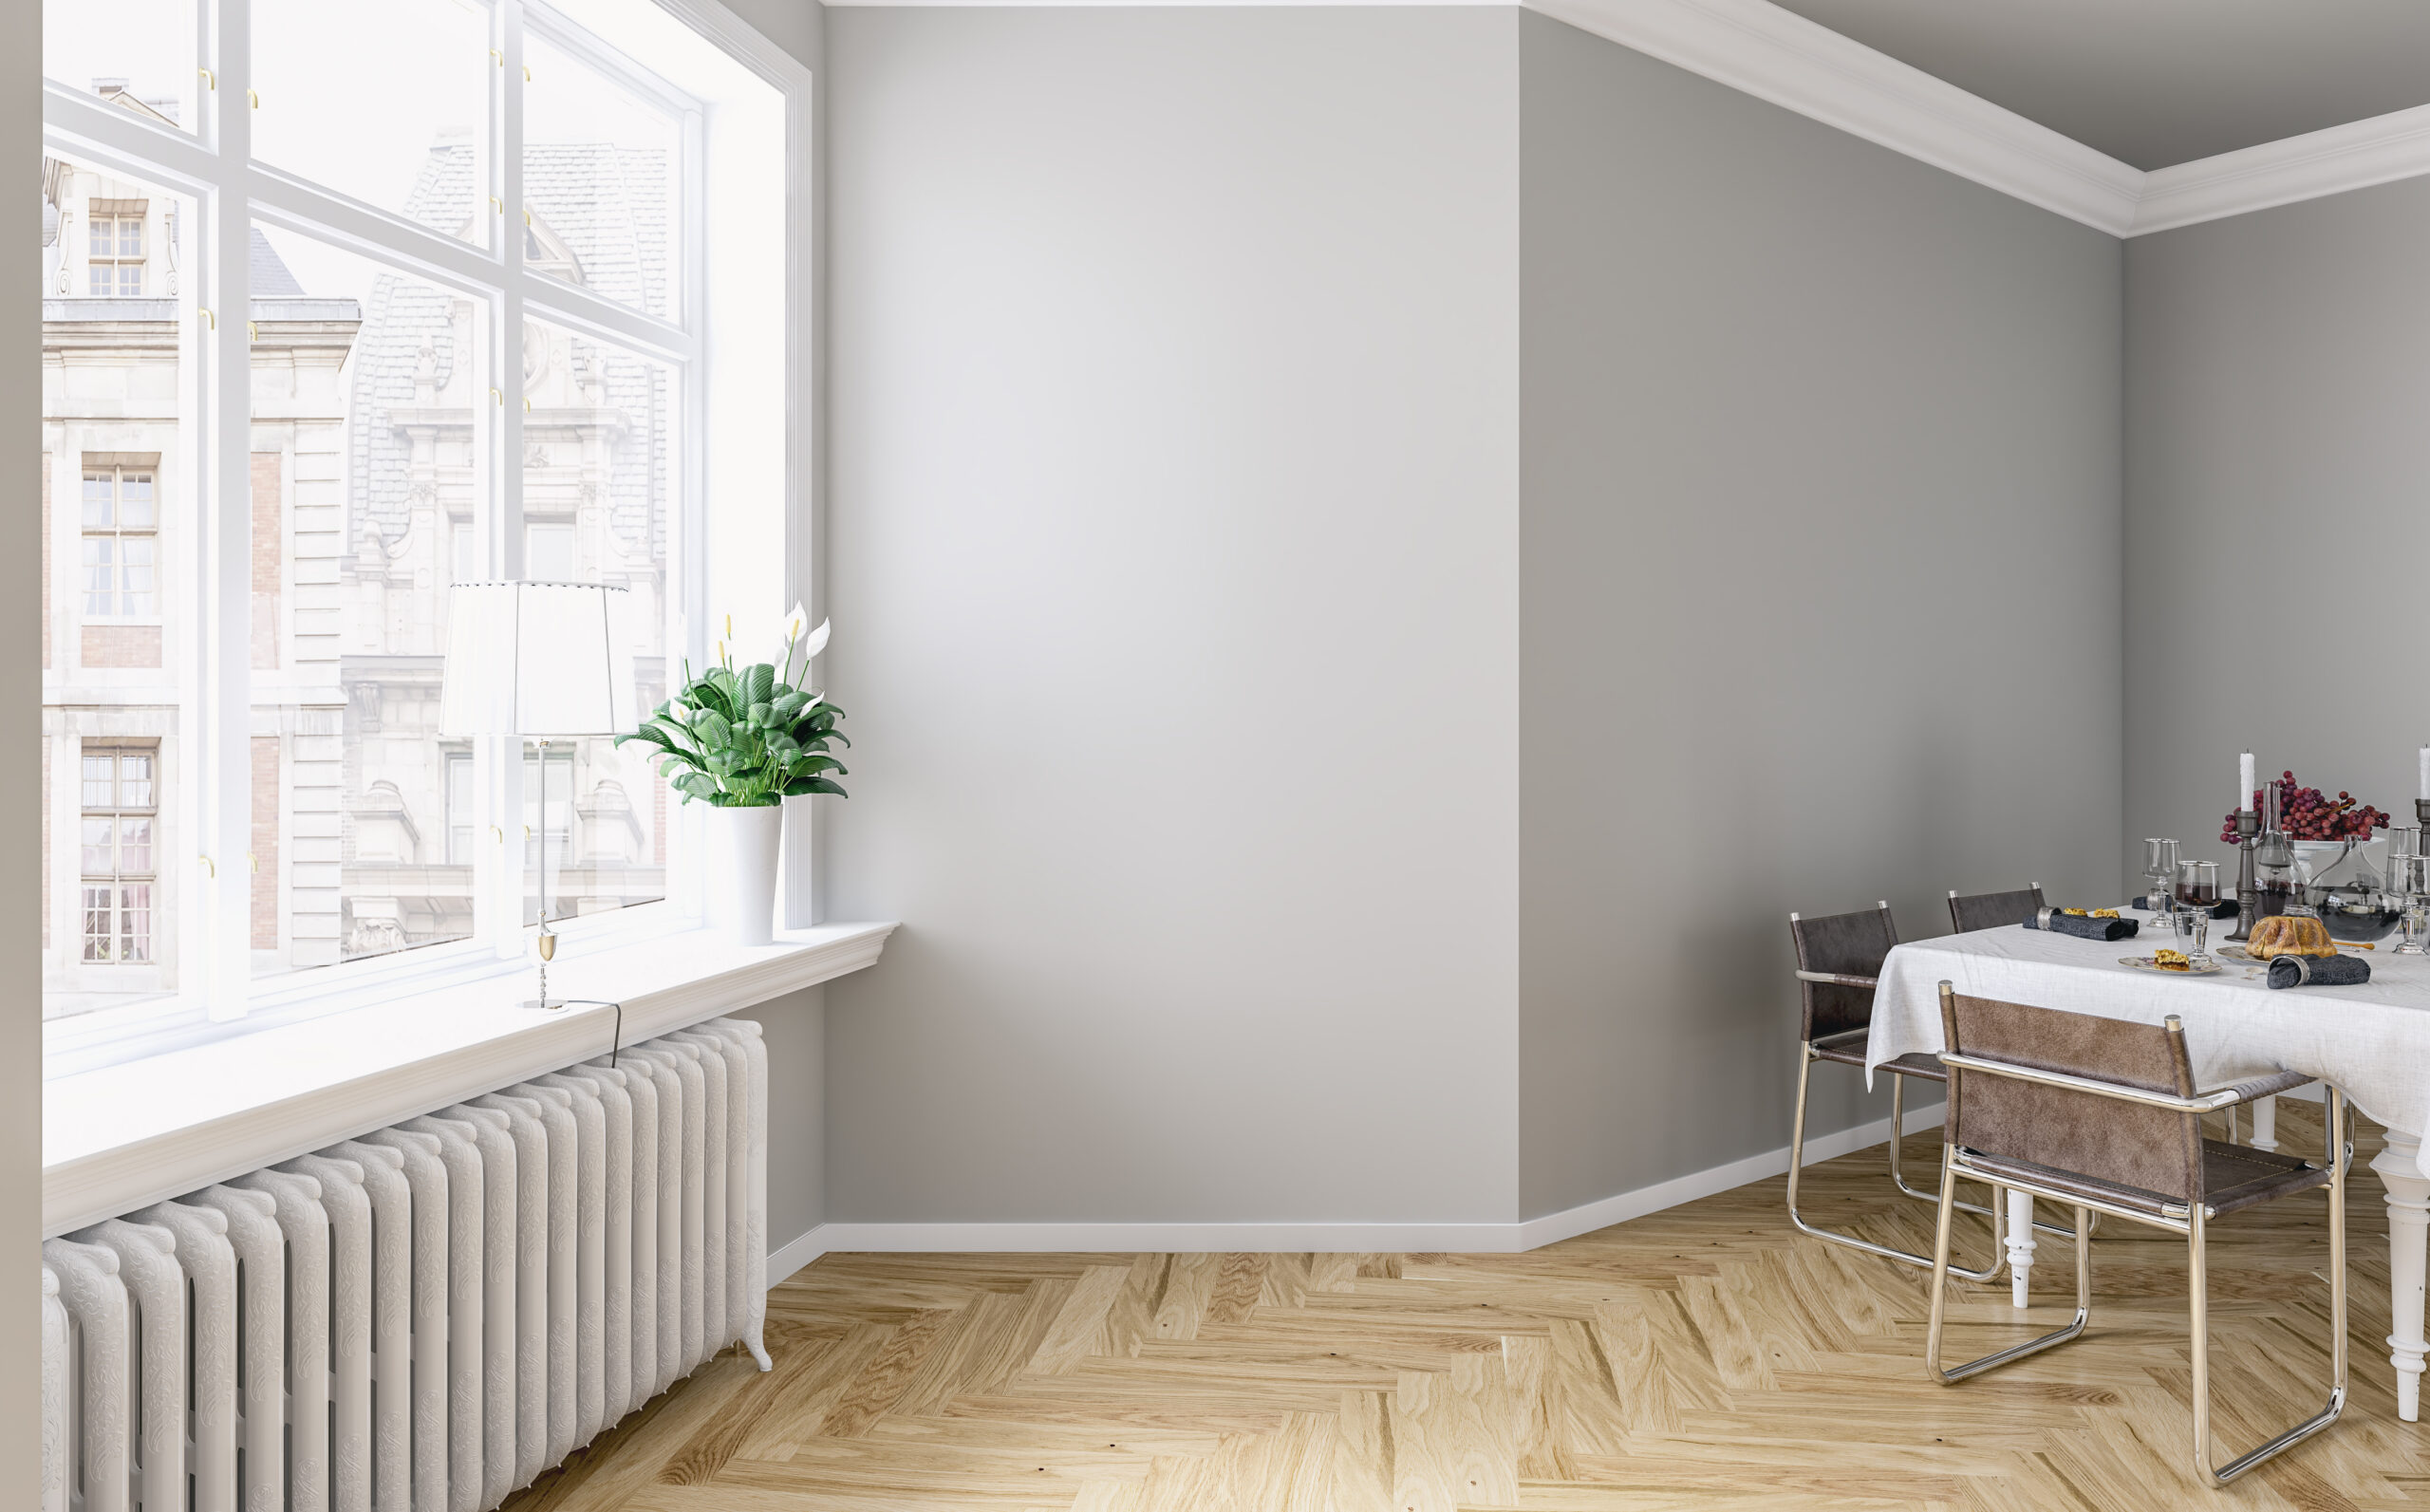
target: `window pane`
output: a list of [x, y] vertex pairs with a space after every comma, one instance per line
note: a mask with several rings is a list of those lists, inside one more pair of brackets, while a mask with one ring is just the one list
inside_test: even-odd
[[82, 868], [84, 872], [90, 875], [106, 875], [112, 870], [114, 860], [112, 842], [114, 821], [108, 817], [86, 817], [82, 821], [83, 836]]
[[113, 0], [104, 6], [89, 0], [45, 0], [43, 21], [44, 71], [47, 77], [73, 90], [88, 90], [154, 123], [192, 131], [196, 118], [195, 94], [198, 80], [196, 47], [197, 26], [195, 0]]
[[119, 757], [119, 773], [120, 807], [136, 810], [150, 808], [153, 803], [151, 774], [153, 762], [149, 755], [130, 754]]
[[116, 614], [116, 542], [113, 536], [86, 536], [83, 543], [84, 572], [84, 613], [88, 616], [109, 616]]
[[122, 817], [118, 821], [118, 868], [123, 873], [150, 873], [153, 869], [150, 841], [151, 821], [147, 818]]
[[283, 669], [275, 700], [256, 683], [255, 729], [274, 720], [289, 741], [277, 831], [263, 833], [262, 899], [278, 898], [275, 930], [266, 913], [252, 957], [259, 977], [468, 937], [475, 928], [472, 864], [451, 853], [447, 758], [466, 749], [437, 731], [451, 559], [458, 525], [477, 537], [483, 464], [475, 424], [492, 413], [477, 303], [339, 249], [277, 228], [258, 227], [255, 248], [255, 542], [250, 569], [257, 590], [285, 596], [290, 611], [259, 620], [276, 639], [275, 656], [255, 659]]
[[570, 525], [529, 525], [526, 531], [525, 579], [545, 582], [576, 582], [574, 528]]
[[[178, 584], [193, 582], [210, 504], [191, 471], [196, 440], [184, 422], [197, 357], [183, 346], [193, 289], [178, 286], [178, 252], [193, 252], [194, 202], [124, 174], [53, 156], [43, 162], [44, 246], [43, 731], [47, 772], [42, 849], [44, 1013], [49, 1018], [175, 996], [194, 959], [180, 948], [180, 920], [199, 904], [192, 884], [199, 872], [190, 818], [178, 801], [177, 782], [196, 718], [192, 668], [199, 606]], [[194, 7], [135, 3], [120, 7], [49, 6], [71, 28], [45, 37], [53, 65], [79, 27], [140, 51], [178, 27], [192, 39]], [[102, 257], [108, 282], [88, 282], [88, 258]]]
[[119, 524], [124, 529], [150, 530], [155, 524], [152, 474], [141, 471], [124, 471], [119, 477]]
[[156, 612], [153, 589], [153, 538], [146, 536], [126, 536], [119, 542], [122, 555], [120, 613], [125, 616], [149, 619]]
[[263, 162], [449, 234], [486, 246], [495, 215], [488, 203], [485, 166], [493, 47], [489, 9], [467, 0], [252, 0], [252, 59], [260, 107], [253, 114], [253, 155]]
[[645, 102], [637, 92], [536, 36], [527, 35], [526, 57], [533, 80], [526, 90], [524, 191], [532, 220], [524, 253], [534, 270], [664, 318], [676, 318], [681, 277], [676, 233], [682, 135], [679, 118]]
[[[616, 632], [632, 655], [638, 707], [649, 708], [667, 697], [664, 650], [671, 585], [679, 581], [672, 558], [672, 492], [681, 474], [675, 449], [679, 391], [674, 371], [631, 352], [535, 321], [527, 327], [523, 349], [535, 415], [525, 425], [524, 503], [528, 532], [536, 546], [543, 530], [562, 534], [548, 547], [567, 580], [619, 586]], [[639, 745], [617, 749], [608, 737], [575, 739], [563, 766], [551, 762], [549, 825], [551, 917], [596, 912], [664, 896], [667, 838], [665, 788]], [[526, 780], [527, 821], [539, 832], [535, 764], [529, 764]], [[536, 879], [528, 891], [524, 918], [531, 923], [538, 914]]]

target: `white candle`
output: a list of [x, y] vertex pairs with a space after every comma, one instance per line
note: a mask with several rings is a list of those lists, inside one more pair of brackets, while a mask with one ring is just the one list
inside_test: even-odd
[[[2252, 754], [2248, 751], [2241, 754], [2239, 762], [2240, 781], [2239, 796], [2234, 807], [2239, 811], [2246, 810], [2254, 803], [2253, 793], [2256, 790], [2254, 775], [2254, 761]], [[2424, 774], [2430, 777], [2430, 748], [2424, 748]]]
[[2423, 799], [2430, 799], [2430, 745], [2425, 745], [2421, 749], [2419, 760], [2420, 766], [2420, 792], [2418, 796]]

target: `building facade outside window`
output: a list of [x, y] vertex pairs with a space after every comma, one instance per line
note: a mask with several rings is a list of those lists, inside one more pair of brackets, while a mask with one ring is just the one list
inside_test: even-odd
[[[443, 739], [436, 722], [451, 586], [509, 577], [610, 583], [634, 610], [621, 626], [644, 708], [666, 698], [669, 661], [701, 654], [706, 539], [701, 473], [707, 298], [694, 252], [715, 235], [702, 177], [709, 107], [650, 65], [681, 64], [758, 115], [736, 115], [729, 154], [784, 116], [784, 95], [697, 35], [614, 4], [596, 8], [626, 44], [585, 28], [586, 0], [420, 0], [299, 7], [287, 0], [151, 0], [157, 28], [126, 28], [82, 0], [47, 0], [45, 20], [43, 598], [46, 1017], [140, 1026], [178, 1013], [223, 1018], [338, 972], [517, 957], [536, 911], [544, 835], [551, 915], [611, 913], [665, 897], [682, 842], [650, 764], [601, 738], [553, 744], [542, 805], [538, 750], [509, 739]], [[192, 38], [222, 24], [252, 47], [197, 92]], [[768, 427], [735, 443], [731, 474], [746, 478], [786, 441]], [[782, 400], [791, 359], [744, 386]]]

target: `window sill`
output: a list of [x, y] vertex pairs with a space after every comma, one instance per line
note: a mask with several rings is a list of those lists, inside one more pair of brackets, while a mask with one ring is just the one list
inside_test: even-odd
[[[53, 1080], [44, 1093], [44, 1234], [55, 1236], [609, 1051], [617, 1031], [616, 1009], [583, 1005], [545, 1014], [516, 1006], [535, 989], [534, 975], [526, 971], [451, 985]], [[743, 948], [697, 930], [571, 954], [551, 968], [551, 988], [569, 998], [621, 998], [623, 1044], [635, 1043], [873, 964], [894, 924], [836, 924], [781, 932], [774, 945]]]

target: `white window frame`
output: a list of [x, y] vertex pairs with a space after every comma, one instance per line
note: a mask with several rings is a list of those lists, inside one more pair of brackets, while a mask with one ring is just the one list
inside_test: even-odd
[[[251, 159], [251, 0], [198, 0], [198, 57], [206, 73], [194, 132], [169, 127], [47, 78], [44, 89], [45, 149], [194, 200], [197, 252], [178, 304], [189, 457], [177, 493], [156, 480], [156, 521], [200, 521], [201, 539], [180, 556], [181, 587], [200, 606], [182, 667], [190, 693], [178, 728], [181, 854], [155, 853], [156, 875], [180, 874], [178, 917], [154, 916], [155, 940], [175, 929], [181, 980], [176, 999], [88, 1012], [46, 1024], [46, 1075], [59, 1076], [445, 984], [514, 971], [529, 958], [534, 928], [522, 924], [521, 742], [499, 737], [476, 740], [477, 924], [473, 937], [253, 981], [250, 940], [251, 479], [250, 228], [255, 221], [311, 236], [474, 301], [495, 401], [474, 424], [487, 465], [483, 551], [498, 577], [523, 574], [522, 449], [521, 332], [527, 315], [669, 364], [681, 374], [680, 472], [670, 499], [676, 601], [694, 607], [710, 602], [705, 457], [720, 439], [705, 390], [719, 378], [703, 270], [702, 115], [697, 104], [540, 0], [492, 0], [489, 182], [494, 230], [482, 248]], [[685, 122], [677, 318], [664, 320], [523, 266], [521, 83], [526, 32], [538, 35]], [[812, 364], [812, 79], [807, 67], [712, 0], [652, 0], [657, 7], [777, 91], [784, 98], [786, 393], [780, 548], [789, 600], [813, 601], [811, 463]], [[568, 944], [697, 927], [701, 918], [701, 816], [670, 802], [667, 818], [685, 837], [671, 845], [665, 899], [557, 924]], [[799, 824], [787, 832], [788, 924], [813, 924], [811, 837]], [[669, 626], [666, 656], [705, 663], [710, 615], [698, 611]], [[233, 650], [212, 663], [202, 648], [215, 642]], [[750, 532], [764, 553], [768, 521]], [[156, 564], [156, 600], [169, 588]]]

